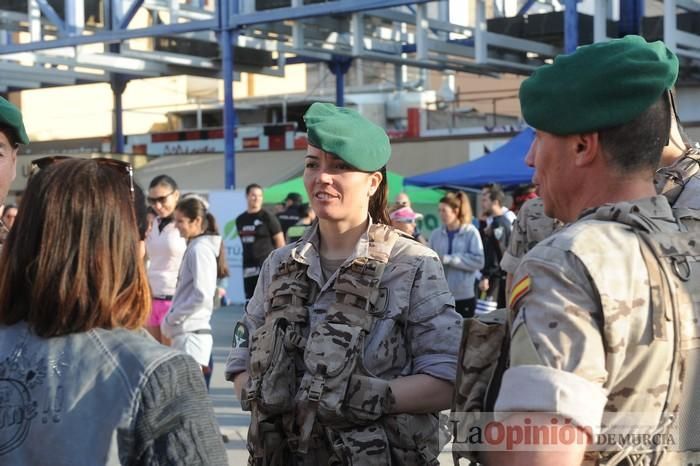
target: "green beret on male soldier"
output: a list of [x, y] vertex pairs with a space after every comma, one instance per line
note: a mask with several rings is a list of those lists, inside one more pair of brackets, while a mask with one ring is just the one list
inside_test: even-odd
[[557, 135], [579, 134], [620, 125], [631, 121], [658, 100], [664, 92], [672, 88], [678, 76], [679, 63], [677, 57], [660, 41], [648, 43], [640, 36], [629, 35], [623, 38], [579, 47], [574, 54], [557, 56], [552, 65], [543, 65], [522, 83], [519, 94], [524, 119], [532, 127]]

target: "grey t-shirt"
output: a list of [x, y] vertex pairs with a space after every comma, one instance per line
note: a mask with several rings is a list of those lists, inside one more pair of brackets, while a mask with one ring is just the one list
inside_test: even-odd
[[347, 259], [327, 259], [324, 255], [319, 255], [322, 272], [323, 280], [327, 282], [346, 260]]

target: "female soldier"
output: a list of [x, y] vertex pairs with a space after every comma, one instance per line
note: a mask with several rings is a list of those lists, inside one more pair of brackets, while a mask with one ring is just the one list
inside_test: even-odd
[[257, 288], [242, 321], [235, 326], [233, 347], [227, 366], [227, 378], [235, 383], [237, 393], [252, 413], [248, 446], [256, 464], [382, 464], [433, 464], [439, 452], [437, 412], [451, 405], [461, 324], [438, 257], [427, 248], [388, 227], [386, 165], [391, 151], [385, 131], [351, 110], [315, 102], [305, 114], [309, 143], [305, 161], [304, 184], [318, 219], [299, 242], [274, 251], [264, 264]]

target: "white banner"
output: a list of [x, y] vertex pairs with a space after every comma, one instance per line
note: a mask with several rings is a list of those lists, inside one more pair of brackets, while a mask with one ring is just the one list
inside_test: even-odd
[[224, 246], [226, 253], [230, 275], [228, 281], [227, 298], [230, 303], [245, 304], [245, 295], [243, 285], [242, 262], [242, 246], [235, 223], [237, 216], [244, 212], [247, 207], [245, 191], [241, 190], [209, 191], [210, 210], [217, 220], [220, 233], [224, 240]]

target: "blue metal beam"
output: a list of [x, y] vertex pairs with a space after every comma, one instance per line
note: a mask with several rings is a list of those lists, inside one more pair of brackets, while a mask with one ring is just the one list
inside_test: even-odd
[[520, 9], [516, 14], [516, 16], [522, 16], [526, 14], [529, 10], [536, 2], [538, 0], [527, 0], [526, 2]]
[[155, 37], [202, 31], [209, 31], [217, 29], [218, 23], [216, 19], [204, 20], [194, 21], [169, 25], [160, 25], [143, 28], [96, 33], [92, 35], [85, 35], [66, 37], [54, 40], [0, 46], [0, 55], [5, 54], [36, 51], [98, 43], [117, 43], [125, 40], [148, 37]]
[[565, 0], [564, 23], [564, 53], [573, 53], [576, 49], [578, 45], [578, 23], [577, 0]]
[[[462, 45], [470, 47], [474, 46], [475, 42], [473, 38], [467, 39], [452, 39], [445, 41], [449, 44], [453, 44]], [[417, 49], [416, 44], [407, 44], [402, 46], [402, 49], [401, 53], [415, 53]]]
[[352, 58], [338, 55], [334, 55], [332, 61], [328, 62], [328, 65], [331, 71], [336, 77], [336, 106], [343, 107], [344, 103], [345, 83], [344, 78], [352, 63]]
[[235, 111], [233, 90], [234, 58], [234, 49], [232, 42], [235, 31], [232, 31], [228, 24], [232, 14], [238, 13], [238, 2], [235, 0], [231, 3], [227, 0], [219, 0], [218, 8], [220, 8], [221, 30], [219, 38], [220, 44], [222, 68], [222, 74], [224, 89], [224, 103], [223, 107], [224, 119], [224, 139], [225, 145], [224, 149], [225, 167], [225, 189], [235, 189], [235, 139], [236, 115]]
[[57, 26], [61, 34], [65, 33], [66, 28], [63, 20], [59, 16], [51, 5], [45, 0], [36, 0], [39, 7], [44, 16], [52, 23]]
[[[336, 79], [336, 106], [340, 107], [344, 107], [345, 102], [344, 100], [345, 86], [345, 82], [344, 80], [345, 74], [341, 72], [337, 72], [335, 75]], [[333, 64], [337, 69], [340, 65], [337, 63]]]
[[127, 29], [131, 21], [132, 21], [138, 10], [143, 4], [145, 0], [133, 0], [129, 8], [123, 17], [119, 21], [119, 29]]
[[436, 0], [341, 0], [317, 4], [305, 5], [302, 7], [293, 7], [277, 8], [260, 12], [256, 12], [237, 16], [231, 18], [231, 27], [237, 28], [272, 22], [295, 20], [321, 16], [336, 15], [396, 7], [414, 4], [429, 3]]
[[67, 34], [72, 35], [79, 34], [84, 27], [84, 2], [81, 0], [65, 0], [64, 5], [65, 30]]
[[284, 62], [288, 65], [299, 64], [304, 64], [319, 63], [324, 61], [324, 60], [317, 58], [300, 55], [295, 55], [297, 56], [286, 58]]
[[[114, 24], [115, 30], [107, 32], [101, 32], [91, 35], [84, 35], [61, 38], [57, 40], [8, 45], [0, 47], [0, 55], [5, 54], [36, 51], [56, 48], [77, 46], [95, 43], [113, 43], [131, 39], [147, 37], [155, 37], [219, 29], [223, 29], [218, 19], [203, 20], [133, 29], [116, 29], [120, 23], [115, 19], [109, 24]], [[281, 8], [241, 15], [228, 13], [228, 19], [227, 28], [233, 29], [265, 23], [272, 22], [341, 14], [388, 8], [412, 4], [427, 3], [436, 0], [340, 0], [335, 2], [307, 5], [297, 8]], [[223, 5], [236, 0], [220, 0], [219, 5]], [[110, 1], [107, 5], [113, 7], [114, 3]]]
[[642, 21], [644, 14], [644, 0], [620, 0], [620, 17], [618, 25], [618, 34], [620, 38], [630, 34], [638, 35], [641, 31]]
[[123, 119], [123, 109], [122, 96], [128, 82], [124, 77], [118, 74], [112, 75], [111, 86], [113, 94], [113, 100], [114, 104], [113, 111], [113, 123], [112, 146], [112, 153], [123, 154], [124, 152], [124, 142]]

